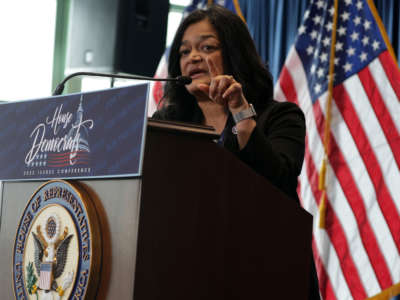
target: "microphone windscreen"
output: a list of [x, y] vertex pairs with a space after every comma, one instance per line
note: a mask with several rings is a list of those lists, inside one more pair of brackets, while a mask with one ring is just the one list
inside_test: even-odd
[[186, 76], [179, 76], [175, 79], [177, 79], [179, 84], [184, 85], [190, 84], [192, 81], [192, 79], [190, 77]]

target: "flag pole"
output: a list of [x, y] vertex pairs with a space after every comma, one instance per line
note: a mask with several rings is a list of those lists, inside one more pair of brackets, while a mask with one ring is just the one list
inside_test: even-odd
[[367, 0], [367, 3], [376, 22], [383, 38], [387, 48], [391, 56], [395, 62], [398, 67], [398, 64], [395, 53], [391, 44], [388, 36], [382, 21], [378, 13], [374, 3], [372, 0]]
[[332, 30], [330, 54], [329, 76], [328, 87], [328, 98], [326, 104], [326, 113], [324, 133], [324, 156], [321, 167], [319, 177], [319, 188], [322, 192], [319, 208], [319, 228], [325, 228], [326, 218], [327, 203], [326, 190], [326, 172], [328, 161], [329, 154], [330, 150], [330, 134], [331, 112], [333, 93], [334, 74], [335, 58], [336, 32], [337, 25], [338, 5], [338, 0], [335, 0], [334, 5], [333, 27]]
[[233, 2], [237, 15], [241, 18], [244, 23], [246, 23], [246, 20], [242, 12], [240, 7], [239, 0], [233, 0]]

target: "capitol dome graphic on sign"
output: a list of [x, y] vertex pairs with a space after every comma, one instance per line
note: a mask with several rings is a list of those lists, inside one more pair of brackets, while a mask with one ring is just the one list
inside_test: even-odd
[[83, 95], [82, 93], [80, 100], [79, 106], [76, 113], [75, 120], [67, 136], [67, 138], [71, 138], [72, 139], [77, 136], [79, 136], [79, 140], [76, 151], [75, 152], [71, 152], [71, 163], [73, 162], [73, 158], [76, 161], [82, 153], [83, 152], [90, 152], [90, 148], [88, 140], [89, 134], [89, 129], [85, 126], [81, 126], [79, 125], [83, 123], [83, 104], [82, 106], [83, 99]]

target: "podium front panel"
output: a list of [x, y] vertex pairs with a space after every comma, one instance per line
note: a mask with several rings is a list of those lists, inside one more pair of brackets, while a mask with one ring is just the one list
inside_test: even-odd
[[[126, 299], [126, 295], [133, 295], [133, 290], [137, 244], [137, 233], [140, 198], [141, 179], [119, 179], [109, 180], [88, 180], [79, 182], [89, 194], [94, 202], [99, 215], [103, 247], [103, 256], [101, 268], [101, 277], [96, 299]], [[12, 273], [13, 250], [17, 227], [21, 216], [29, 200], [33, 194], [44, 182], [4, 182], [2, 197], [2, 212], [0, 222], [0, 288], [2, 300], [15, 299], [13, 290]]]

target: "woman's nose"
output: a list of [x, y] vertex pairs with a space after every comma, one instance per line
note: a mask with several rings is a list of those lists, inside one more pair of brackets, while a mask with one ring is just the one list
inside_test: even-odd
[[194, 62], [197, 62], [202, 60], [203, 59], [199, 52], [195, 51], [192, 51], [190, 54], [190, 60]]

